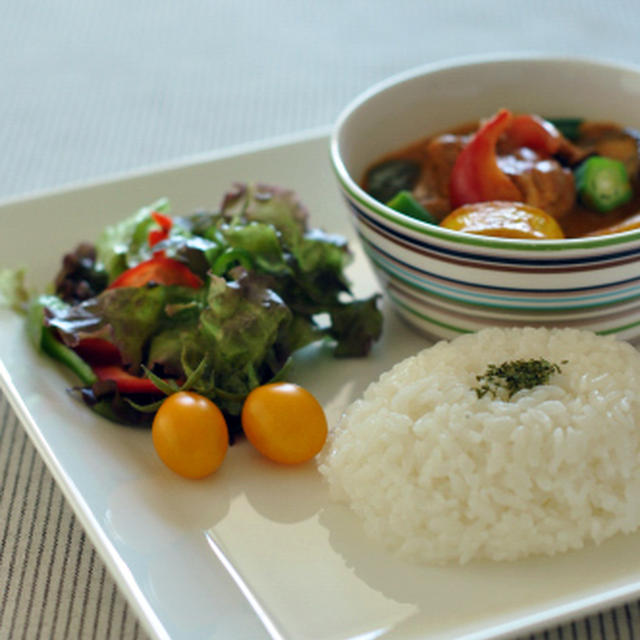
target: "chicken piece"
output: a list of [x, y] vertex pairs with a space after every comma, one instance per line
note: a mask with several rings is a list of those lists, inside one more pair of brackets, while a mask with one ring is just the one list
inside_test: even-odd
[[499, 156], [498, 163], [502, 171], [506, 173], [522, 193], [522, 201], [528, 204], [543, 210], [555, 218], [560, 218], [569, 212], [575, 204], [575, 192], [574, 179], [571, 170], [563, 166], [555, 159], [540, 155], [530, 149], [524, 147], [511, 154], [504, 156]]
[[627, 171], [629, 178], [634, 181], [638, 178], [638, 174], [640, 170], [640, 161], [639, 157], [640, 149], [640, 134], [632, 129], [623, 128], [616, 124], [603, 122], [591, 122], [587, 121], [581, 124], [579, 144], [587, 151], [623, 162]]
[[450, 175], [459, 153], [469, 141], [469, 135], [444, 134], [431, 139], [426, 148], [426, 157], [420, 177], [413, 191], [415, 198], [435, 217], [440, 220], [450, 212], [449, 191]]
[[632, 136], [624, 132], [619, 135], [603, 138], [595, 146], [595, 150], [597, 154], [620, 161], [624, 164], [630, 179], [635, 180], [637, 177], [640, 165], [638, 154], [638, 141]]

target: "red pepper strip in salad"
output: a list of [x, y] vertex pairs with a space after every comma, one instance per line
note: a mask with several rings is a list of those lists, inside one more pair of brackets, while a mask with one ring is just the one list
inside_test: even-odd
[[126, 372], [122, 366], [120, 352], [114, 344], [102, 338], [85, 338], [79, 342], [74, 349], [91, 367], [98, 380], [111, 380], [115, 382], [118, 389], [121, 393], [159, 393], [158, 388], [152, 383], [150, 379], [138, 377]]
[[172, 227], [173, 223], [172, 219], [168, 216], [157, 211], [152, 211], [151, 216], [154, 220], [164, 231], [169, 232]]
[[121, 356], [118, 348], [112, 343], [107, 340], [100, 338], [84, 338], [74, 347], [74, 351], [90, 364], [102, 365], [113, 364], [121, 364]]
[[514, 116], [506, 133], [509, 140], [515, 147], [527, 147], [533, 150], [549, 155], [554, 155], [560, 151], [563, 141], [563, 137], [553, 124], [535, 115], [525, 114]]
[[107, 288], [111, 289], [121, 287], [139, 287], [149, 283], [154, 283], [162, 285], [177, 285], [195, 288], [199, 288], [203, 284], [202, 280], [185, 265], [178, 261], [158, 253], [151, 258], [124, 272], [113, 281]]
[[160, 229], [151, 229], [148, 233], [148, 243], [151, 248], [168, 237], [168, 234], [164, 230]]
[[495, 200], [510, 201], [518, 201], [522, 199], [522, 195], [517, 187], [499, 167], [497, 162], [496, 145], [501, 135], [509, 129], [513, 119], [512, 113], [506, 109], [502, 109], [481, 126], [458, 156], [453, 168], [450, 179], [450, 193], [451, 207], [455, 209], [465, 204]]
[[119, 365], [114, 364], [112, 365], [94, 365], [92, 368], [99, 380], [110, 380], [115, 382], [118, 390], [122, 393], [129, 393], [133, 394], [140, 393], [162, 393], [150, 379], [136, 376], [127, 372]]
[[96, 376], [100, 380], [111, 380], [115, 382], [118, 389], [121, 393], [157, 393], [161, 392], [150, 379], [133, 375], [126, 371], [123, 367], [119, 350], [113, 343], [101, 338], [85, 338], [78, 343], [74, 349], [90, 366]]
[[151, 229], [148, 234], [148, 241], [150, 248], [169, 237], [169, 233], [173, 223], [172, 219], [169, 217], [154, 210], [151, 215], [154, 220], [160, 227], [160, 229]]

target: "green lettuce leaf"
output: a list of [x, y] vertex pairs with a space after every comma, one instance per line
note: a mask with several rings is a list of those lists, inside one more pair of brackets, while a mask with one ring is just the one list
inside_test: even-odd
[[382, 333], [382, 317], [378, 309], [379, 295], [375, 295], [370, 298], [336, 306], [330, 311], [332, 323], [328, 333], [336, 340], [334, 354], [338, 357], [361, 357], [368, 354], [374, 342], [378, 340]]
[[291, 321], [291, 312], [280, 298], [269, 288], [267, 280], [238, 268], [234, 273], [235, 279], [231, 281], [213, 276], [210, 284], [207, 306], [200, 315], [196, 332], [181, 336], [184, 347], [182, 361], [186, 375], [195, 368], [206, 358], [206, 368], [193, 389], [216, 399], [228, 410], [236, 414], [239, 410], [239, 404], [250, 390], [272, 378], [282, 367], [290, 354], [277, 354], [278, 340], [282, 329]]
[[96, 382], [96, 376], [91, 368], [75, 351], [58, 340], [53, 329], [45, 325], [45, 310], [50, 313], [54, 310], [60, 311], [69, 309], [69, 305], [54, 296], [42, 295], [31, 300], [27, 309], [27, 332], [30, 340], [36, 349], [59, 361], [73, 371], [83, 384], [90, 385]]
[[164, 197], [148, 206], [143, 207], [129, 217], [114, 225], [107, 226], [99, 237], [96, 243], [96, 249], [98, 262], [108, 275], [110, 282], [127, 269], [149, 258], [151, 253], [148, 243], [148, 232], [156, 224], [151, 215], [154, 210], [167, 215], [170, 209], [168, 200]]
[[231, 226], [253, 222], [272, 225], [282, 238], [282, 244], [288, 248], [296, 247], [307, 228], [308, 212], [293, 191], [273, 186], [261, 184], [243, 184], [237, 183], [233, 191], [226, 194], [223, 200], [221, 211], [224, 217], [229, 221]]
[[286, 261], [278, 232], [272, 225], [258, 222], [250, 222], [246, 224], [222, 227], [221, 233], [229, 247], [243, 250], [250, 256], [251, 266], [262, 272], [274, 275], [282, 275], [289, 274], [291, 270]]
[[144, 350], [147, 342], [156, 331], [168, 321], [167, 310], [171, 310], [179, 301], [193, 298], [194, 292], [181, 287], [152, 286], [136, 288], [126, 287], [105, 290], [99, 296], [75, 305], [53, 309], [47, 306], [47, 315], [45, 322], [48, 326], [57, 329], [62, 340], [71, 347], [76, 346], [80, 340], [87, 338], [101, 338], [110, 341], [119, 349], [123, 364], [135, 372], [143, 361]]

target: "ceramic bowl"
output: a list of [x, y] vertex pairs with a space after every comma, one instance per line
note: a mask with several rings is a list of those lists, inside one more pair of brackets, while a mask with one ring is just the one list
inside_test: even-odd
[[340, 115], [331, 137], [330, 154], [335, 174], [363, 246], [388, 297], [402, 316], [418, 329], [435, 337], [448, 338], [488, 326], [557, 326], [582, 328], [631, 340], [640, 337], [640, 230], [591, 238], [537, 241], [479, 236], [430, 225], [397, 212], [372, 198], [358, 185], [367, 167], [386, 153], [425, 137], [492, 114], [501, 108], [553, 117], [579, 116], [589, 119], [608, 120], [640, 129], [640, 69], [627, 65], [588, 59], [524, 56], [456, 61], [419, 68], [378, 84], [354, 100]]

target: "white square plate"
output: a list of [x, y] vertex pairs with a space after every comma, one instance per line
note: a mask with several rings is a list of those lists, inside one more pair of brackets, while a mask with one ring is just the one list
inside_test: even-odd
[[[298, 640], [458, 638], [506, 637], [543, 627], [636, 597], [640, 592], [640, 535], [618, 536], [602, 546], [564, 555], [508, 564], [477, 563], [462, 567], [434, 568], [405, 564], [365, 540], [358, 522], [344, 507], [329, 503], [327, 490], [313, 463], [294, 468], [279, 467], [260, 458], [244, 441], [232, 446], [220, 471], [205, 481], [191, 482], [175, 476], [161, 464], [154, 453], [149, 432], [107, 423], [76, 403], [64, 390], [74, 382], [63, 369], [35, 353], [27, 342], [21, 317], [0, 309], [0, 381], [29, 434], [103, 558], [152, 637], [177, 639], [276, 638]], [[30, 284], [40, 289], [52, 279], [63, 253], [82, 240], [93, 240], [104, 226], [165, 195], [176, 213], [188, 213], [199, 207], [216, 208], [224, 191], [235, 181], [265, 181], [294, 189], [311, 211], [311, 224], [349, 237], [356, 259], [349, 271], [357, 296], [368, 295], [378, 287], [357, 243], [329, 166], [327, 137], [317, 134], [282, 143], [241, 150], [106, 182], [6, 203], [0, 207], [0, 267], [26, 266]], [[427, 340], [413, 333], [386, 308], [385, 336], [366, 360], [333, 360], [323, 346], [306, 349], [295, 361], [293, 379], [311, 390], [325, 406], [330, 422], [381, 373], [397, 361], [428, 345]]]

